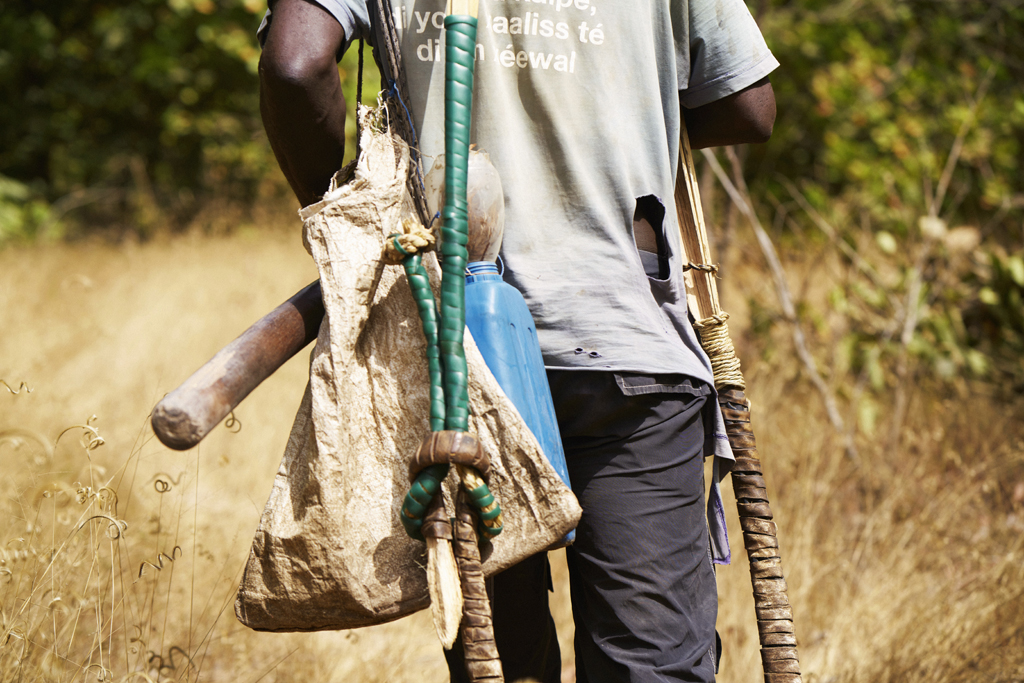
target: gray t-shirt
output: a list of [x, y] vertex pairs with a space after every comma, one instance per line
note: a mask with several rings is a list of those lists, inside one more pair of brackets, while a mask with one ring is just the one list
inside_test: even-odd
[[[522, 292], [535, 318], [546, 365], [550, 368], [591, 369], [644, 373], [680, 373], [712, 383], [710, 366], [687, 319], [680, 241], [673, 203], [680, 125], [680, 97], [687, 108], [701, 106], [747, 87], [778, 66], [742, 0], [481, 0], [477, 38], [472, 140], [490, 155], [501, 176], [506, 198], [506, 227], [502, 253], [506, 279]], [[426, 173], [436, 157], [443, 157], [444, 0], [392, 0], [400, 36], [412, 116]], [[638, 197], [655, 197], [665, 209], [662, 223], [654, 225], [668, 269], [665, 279], [648, 276], [634, 241], [633, 218]], [[371, 36], [366, 0], [316, 0], [339, 20], [349, 40]]]

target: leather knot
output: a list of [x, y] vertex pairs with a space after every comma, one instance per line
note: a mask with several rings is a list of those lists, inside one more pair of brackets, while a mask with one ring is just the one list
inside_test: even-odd
[[421, 532], [425, 538], [432, 538], [452, 540], [453, 536], [452, 527], [446, 510], [440, 495], [434, 497], [429, 507], [422, 526]]
[[484, 480], [488, 479], [490, 465], [489, 460], [477, 438], [469, 433], [448, 430], [432, 432], [423, 442], [409, 464], [410, 478], [414, 479], [424, 468], [437, 464], [460, 464], [475, 468]]

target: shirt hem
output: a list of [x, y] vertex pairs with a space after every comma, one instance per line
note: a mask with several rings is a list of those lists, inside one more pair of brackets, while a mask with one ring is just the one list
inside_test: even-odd
[[[312, 2], [333, 16], [342, 27], [344, 35], [344, 41], [342, 52], [346, 51], [350, 45], [362, 32], [354, 15], [347, 7], [339, 3], [328, 0], [312, 0]], [[272, 20], [272, 10], [268, 8], [257, 30], [257, 37], [262, 47], [266, 37], [265, 33]]]
[[680, 99], [683, 106], [688, 109], [693, 109], [721, 99], [742, 90], [762, 79], [781, 65], [774, 56], [769, 52], [764, 58], [744, 70], [727, 74], [716, 79], [693, 88], [688, 88], [681, 91]]

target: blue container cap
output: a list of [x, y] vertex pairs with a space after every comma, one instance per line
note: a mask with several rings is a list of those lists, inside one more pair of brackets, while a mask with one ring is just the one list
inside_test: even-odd
[[491, 273], [498, 274], [498, 270], [497, 263], [492, 261], [475, 261], [468, 263], [466, 269], [468, 274], [476, 274]]
[[490, 280], [503, 280], [498, 269], [497, 262], [485, 261], [475, 261], [467, 263], [466, 270], [466, 282], [469, 283]]

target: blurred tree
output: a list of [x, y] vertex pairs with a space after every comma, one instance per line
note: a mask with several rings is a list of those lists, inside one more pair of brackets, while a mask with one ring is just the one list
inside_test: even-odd
[[[140, 0], [131, 4], [94, 0], [70, 2], [7, 0], [0, 15], [0, 102], [0, 173], [0, 242], [5, 230], [30, 236], [49, 227], [52, 232], [66, 211], [77, 207], [86, 227], [127, 219], [127, 228], [144, 232], [165, 216], [179, 220], [212, 199], [251, 202], [258, 192], [288, 193], [262, 129], [258, 109], [258, 44], [255, 32], [267, 4], [262, 0]], [[341, 70], [349, 79], [345, 89], [354, 91], [354, 50]], [[39, 210], [40, 199], [52, 203], [50, 210]]]
[[[250, 198], [272, 162], [259, 135], [255, 75], [259, 54], [253, 33], [261, 6], [260, 0], [142, 0], [130, 4], [102, 2], [21, 2], [14, 0], [0, 14], [0, 74], [0, 97], [19, 106], [0, 108], [0, 173], [24, 182], [51, 201], [82, 194], [133, 209], [134, 219], [147, 228], [158, 205], [188, 208], [214, 191]], [[103, 187], [121, 191], [104, 193], [88, 192]]]
[[[987, 236], [1019, 226], [1024, 210], [1024, 174], [1020, 174], [1024, 144], [1024, 102], [1019, 85], [1024, 79], [1024, 4], [1016, 0], [767, 0], [761, 22], [782, 65], [774, 84], [781, 109], [772, 143], [766, 148], [765, 169], [798, 181], [818, 209], [841, 207], [857, 225], [865, 214], [875, 228], [905, 237], [936, 198], [947, 159], [980, 91], [984, 92], [948, 183], [945, 199], [934, 211], [951, 224], [969, 224], [984, 228]], [[762, 173], [767, 184], [775, 179]]]
[[771, 144], [751, 150], [744, 170], [753, 196], [773, 201], [781, 240], [831, 239], [849, 268], [829, 296], [830, 311], [807, 311], [831, 358], [825, 363], [838, 390], [860, 402], [861, 423], [870, 423], [871, 392], [881, 397], [923, 378], [951, 381], [970, 376], [1013, 381], [999, 383], [1024, 389], [1024, 340], [1019, 311], [1021, 287], [1012, 270], [1024, 251], [1024, 101], [1019, 84], [1024, 81], [1024, 4], [1019, 0], [761, 0], [751, 5], [782, 68], [772, 78], [780, 110]]

